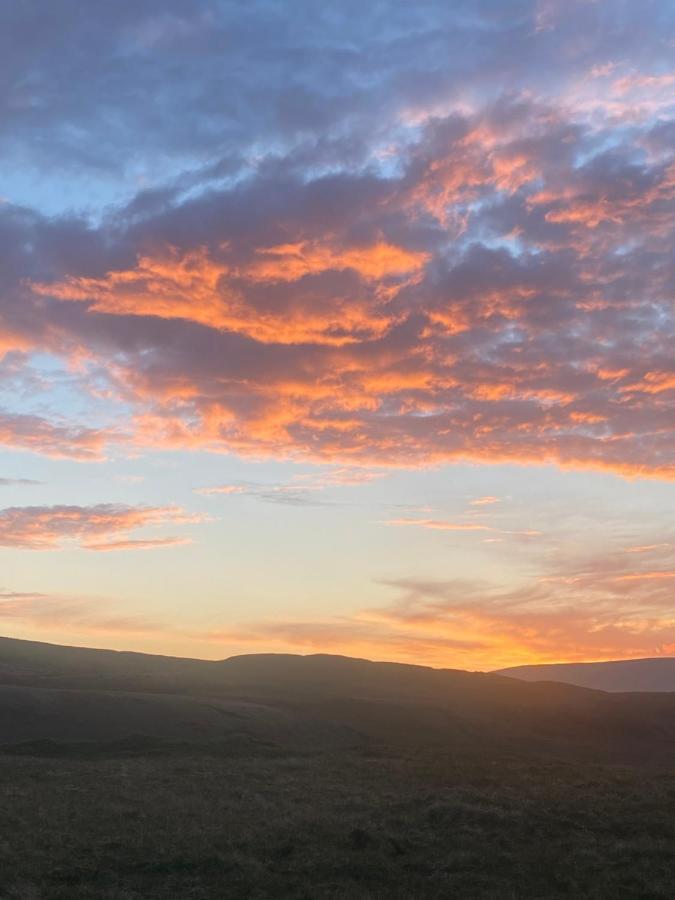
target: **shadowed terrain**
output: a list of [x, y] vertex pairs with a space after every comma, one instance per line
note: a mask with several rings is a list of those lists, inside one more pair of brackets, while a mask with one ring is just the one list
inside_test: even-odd
[[53, 646], [2, 638], [0, 642], [0, 892], [2, 898], [308, 897], [671, 897], [675, 865], [675, 695], [607, 693], [556, 683], [527, 683], [507, 677], [326, 656], [253, 655], [212, 662]]
[[534, 751], [626, 761], [650, 759], [670, 761], [675, 750], [675, 696], [614, 694], [555, 683], [528, 683], [494, 674], [474, 673], [322, 655], [304, 656], [266, 654], [242, 656], [214, 662], [50, 645], [2, 638], [0, 642], [0, 744], [39, 739], [76, 741], [119, 740], [132, 734], [197, 743], [244, 737], [274, 741], [284, 746], [366, 745], [379, 740], [412, 745], [435, 743], [471, 744], [476, 741]]
[[499, 670], [495, 673], [527, 681], [553, 681], [606, 691], [623, 691], [668, 692], [675, 691], [675, 657], [668, 657], [584, 663], [569, 663], [520, 666]]

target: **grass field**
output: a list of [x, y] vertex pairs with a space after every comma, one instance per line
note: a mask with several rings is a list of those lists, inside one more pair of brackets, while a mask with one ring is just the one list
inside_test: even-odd
[[675, 883], [675, 772], [606, 767], [500, 756], [396, 752], [386, 748], [292, 755], [262, 748], [244, 754], [217, 747], [195, 748], [131, 744], [89, 748], [43, 746], [0, 756], [0, 890], [2, 898], [65, 900], [80, 898], [402, 898], [671, 898]]

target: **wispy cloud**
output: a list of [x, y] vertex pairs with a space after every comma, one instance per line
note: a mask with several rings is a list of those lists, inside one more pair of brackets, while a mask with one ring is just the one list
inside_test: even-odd
[[528, 537], [539, 537], [543, 532], [534, 529], [512, 530], [494, 527], [483, 523], [445, 520], [441, 519], [415, 518], [402, 517], [385, 521], [384, 524], [397, 527], [414, 527], [437, 531], [462, 532], [491, 532]]
[[298, 506], [336, 505], [336, 499], [327, 499], [324, 495], [327, 490], [334, 488], [356, 486], [369, 483], [385, 476], [385, 472], [353, 466], [355, 467], [341, 467], [317, 473], [307, 473], [296, 476], [286, 483], [275, 483], [236, 482], [197, 488], [196, 493], [205, 495], [242, 496], [266, 502]]
[[95, 461], [103, 458], [105, 447], [112, 437], [110, 433], [65, 422], [54, 422], [39, 416], [5, 412], [0, 408], [0, 444], [17, 449], [30, 451], [58, 458], [71, 458], [84, 461]]
[[402, 527], [416, 527], [431, 530], [464, 532], [487, 531], [495, 530], [484, 524], [468, 522], [453, 522], [445, 520], [405, 518], [398, 518], [396, 519], [387, 520], [384, 524], [391, 526]]
[[91, 542], [81, 545], [86, 549], [101, 552], [125, 550], [145, 550], [184, 545], [193, 543], [192, 538], [170, 537], [165, 538], [143, 539], [110, 540], [102, 542]]
[[21, 478], [10, 478], [0, 477], [0, 487], [5, 486], [34, 486], [42, 484], [42, 482], [33, 479]]
[[4, 623], [3, 627], [20, 624], [29, 625], [42, 631], [52, 632], [60, 629], [83, 636], [94, 635], [110, 638], [121, 637], [165, 637], [181, 633], [165, 622], [152, 620], [140, 615], [121, 614], [116, 607], [120, 605], [110, 598], [100, 597], [72, 596], [34, 592], [17, 592], [0, 590], [0, 622]]
[[191, 524], [203, 521], [203, 517], [188, 513], [177, 507], [130, 506], [119, 504], [100, 504], [91, 506], [66, 505], [11, 507], [0, 510], [0, 547], [36, 550], [51, 550], [75, 547], [98, 551], [109, 550], [148, 549], [185, 543], [187, 539], [171, 537], [156, 539], [134, 539], [127, 537], [128, 533], [147, 526], [163, 526], [167, 524]]
[[489, 581], [453, 579], [398, 578], [381, 580], [382, 586], [396, 593], [392, 603], [358, 610], [351, 614], [309, 620], [280, 618], [255, 622], [228, 629], [216, 629], [203, 639], [285, 649], [327, 649], [343, 653], [359, 653], [375, 658], [424, 661], [436, 665], [487, 669], [524, 662], [625, 658], [675, 653], [675, 617], [672, 611], [672, 580], [675, 576], [675, 556], [672, 549], [655, 551], [637, 564], [621, 551], [592, 555], [563, 555], [547, 560], [546, 574], [523, 581], [507, 589]]
[[669, 548], [671, 545], [667, 543], [660, 543], [645, 545], [641, 545], [624, 548], [624, 552], [629, 553], [648, 553], [652, 551], [663, 550]]
[[240, 482], [195, 489], [197, 493], [209, 496], [240, 496], [266, 502], [293, 506], [324, 505], [328, 502], [317, 495], [321, 488], [317, 486], [305, 485]]

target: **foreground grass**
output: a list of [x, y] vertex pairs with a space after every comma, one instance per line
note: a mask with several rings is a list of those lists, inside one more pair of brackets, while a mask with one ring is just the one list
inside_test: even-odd
[[351, 751], [298, 756], [270, 753], [230, 755], [182, 750], [170, 753], [108, 751], [100, 754], [0, 755], [0, 897], [15, 900], [76, 900], [80, 898], [322, 898], [622, 898], [669, 898], [675, 895], [675, 773], [598, 767], [438, 752]]

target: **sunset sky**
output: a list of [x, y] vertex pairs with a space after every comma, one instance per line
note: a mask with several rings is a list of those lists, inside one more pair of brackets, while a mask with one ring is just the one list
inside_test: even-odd
[[0, 5], [0, 631], [20, 638], [213, 658], [260, 651], [327, 652], [472, 669], [523, 663], [675, 654], [675, 10], [670, 0], [374, 0], [370, 3], [261, 0], [18, 0]]

